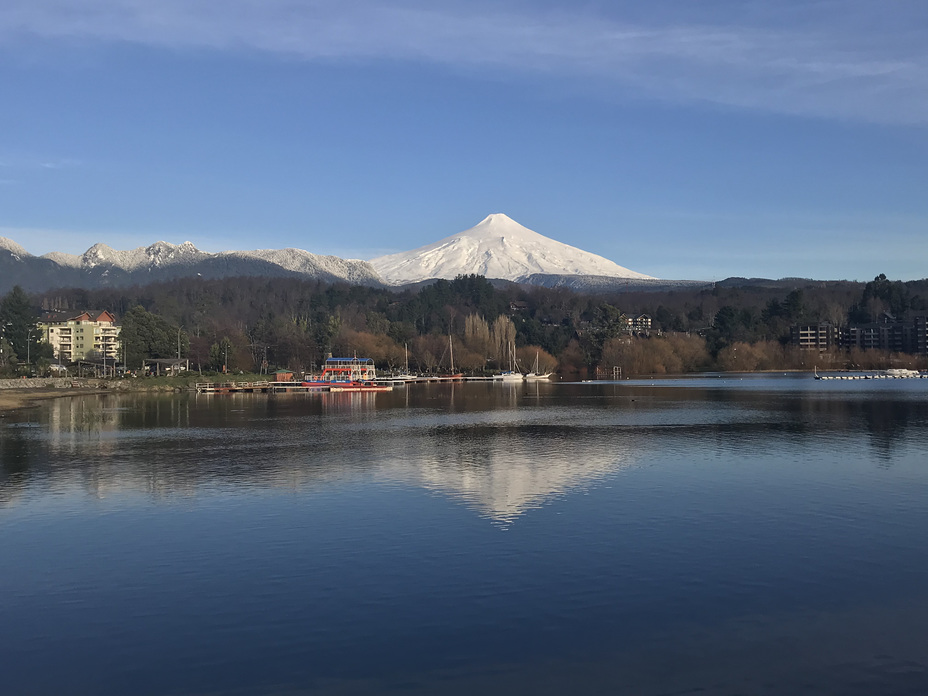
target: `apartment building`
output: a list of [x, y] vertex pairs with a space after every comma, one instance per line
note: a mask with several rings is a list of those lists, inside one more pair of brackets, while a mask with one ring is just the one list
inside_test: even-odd
[[920, 316], [910, 320], [898, 320], [887, 314], [880, 321], [862, 324], [853, 324], [841, 329], [826, 322], [815, 325], [798, 325], [791, 327], [791, 343], [802, 349], [823, 351], [841, 347], [846, 348], [873, 349], [922, 355], [928, 355], [928, 317]]
[[822, 322], [814, 325], [798, 325], [791, 327], [791, 342], [803, 350], [811, 350], [826, 351], [838, 347], [842, 342], [843, 333], [840, 328], [835, 326], [828, 322]]
[[649, 335], [652, 327], [652, 318], [646, 314], [640, 314], [629, 319], [629, 327], [631, 332], [642, 335]]
[[121, 327], [117, 325], [115, 316], [107, 310], [100, 311], [86, 311], [76, 316], [48, 315], [37, 325], [43, 340], [52, 346], [56, 359], [63, 363], [68, 363], [86, 359], [91, 356], [114, 361], [121, 355], [121, 345], [119, 337]]

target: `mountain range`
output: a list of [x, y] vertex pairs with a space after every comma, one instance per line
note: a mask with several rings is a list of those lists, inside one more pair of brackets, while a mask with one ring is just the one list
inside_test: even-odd
[[28, 291], [38, 292], [57, 287], [79, 287], [88, 288], [142, 285], [185, 277], [217, 278], [246, 276], [301, 277], [333, 282], [340, 281], [363, 285], [382, 285], [381, 278], [368, 262], [314, 254], [298, 249], [235, 251], [212, 253], [200, 251], [190, 242], [176, 245], [160, 241], [149, 246], [125, 251], [115, 250], [104, 244], [96, 244], [79, 256], [54, 251], [37, 258], [11, 240], [0, 236], [0, 293], [6, 292], [16, 284]]
[[53, 252], [36, 257], [12, 240], [0, 236], [0, 294], [17, 285], [36, 293], [57, 287], [116, 287], [161, 282], [184, 277], [288, 276], [365, 285], [404, 285], [470, 274], [527, 284], [613, 290], [631, 284], [636, 286], [668, 283], [628, 269], [605, 258], [540, 235], [500, 213], [490, 215], [474, 227], [420, 248], [365, 261], [318, 255], [298, 249], [204, 252], [188, 241], [178, 245], [160, 241], [149, 246], [122, 251], [97, 243], [81, 255]]

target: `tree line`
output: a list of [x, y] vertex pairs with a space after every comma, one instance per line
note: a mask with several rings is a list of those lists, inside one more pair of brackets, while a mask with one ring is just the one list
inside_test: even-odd
[[[797, 281], [753, 285], [718, 283], [711, 287], [592, 295], [567, 290], [521, 286], [470, 275], [400, 291], [289, 278], [184, 279], [131, 288], [63, 289], [28, 296], [16, 287], [0, 301], [4, 370], [22, 359], [30, 340], [26, 326], [40, 311], [74, 315], [86, 309], [107, 309], [119, 317], [126, 365], [137, 366], [144, 358], [188, 357], [194, 369], [260, 372], [283, 368], [299, 372], [317, 370], [327, 355], [372, 357], [381, 368], [434, 371], [449, 370], [453, 350], [454, 367], [478, 374], [507, 368], [508, 346], [514, 343], [520, 363], [527, 368], [538, 355], [543, 369], [584, 376], [597, 368], [623, 367], [623, 374], [673, 373], [711, 369], [779, 369], [808, 367], [806, 359], [789, 345], [789, 327], [798, 323], [872, 321], [887, 311], [900, 318], [928, 310], [926, 281], [895, 282], [882, 275], [868, 283]], [[641, 313], [652, 317], [652, 331], [646, 336], [632, 333], [627, 320]], [[43, 350], [33, 335], [30, 349]]]

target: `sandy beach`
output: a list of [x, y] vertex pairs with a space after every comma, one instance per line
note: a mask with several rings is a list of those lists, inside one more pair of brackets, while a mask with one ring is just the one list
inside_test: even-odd
[[69, 390], [54, 388], [25, 388], [23, 389], [0, 389], [0, 414], [34, 405], [36, 402], [49, 399], [75, 395]]

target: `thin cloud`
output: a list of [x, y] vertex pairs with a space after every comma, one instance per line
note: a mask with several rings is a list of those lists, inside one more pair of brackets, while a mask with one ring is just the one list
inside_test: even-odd
[[634, 20], [574, 10], [527, 9], [524, 3], [378, 2], [371, 0], [159, 0], [82, 0], [8, 0], [0, 11], [0, 42], [39, 36], [47, 40], [96, 40], [178, 48], [207, 48], [224, 51], [247, 49], [307, 60], [396, 60], [592, 80], [610, 93], [617, 86], [658, 99], [706, 102], [775, 112], [890, 123], [928, 123], [928, 33], [921, 4], [902, 0], [893, 3], [847, 2], [766, 3], [704, 3], [701, 15], [690, 3], [667, 3], [677, 13], [639, 11]]
[[39, 162], [37, 166], [43, 169], [50, 170], [58, 170], [74, 168], [80, 165], [79, 161], [72, 159], [64, 158], [62, 159], [46, 160]]
[[21, 172], [25, 172], [39, 170], [61, 170], [74, 168], [80, 166], [81, 162], [75, 159], [69, 158], [45, 158], [32, 155], [26, 155], [6, 158], [0, 161], [0, 168], [7, 170], [16, 170]]

